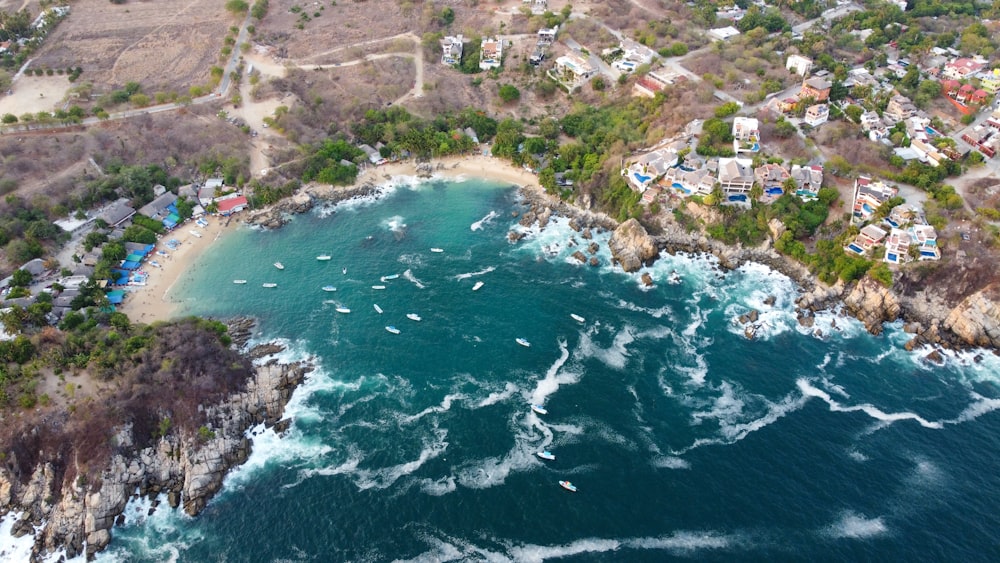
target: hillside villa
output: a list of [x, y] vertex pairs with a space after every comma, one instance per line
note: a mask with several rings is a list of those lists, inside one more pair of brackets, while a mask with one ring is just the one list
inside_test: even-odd
[[460, 34], [456, 36], [447, 36], [442, 39], [440, 43], [442, 48], [442, 53], [441, 64], [448, 65], [454, 66], [460, 64], [463, 52], [463, 36]]
[[738, 155], [742, 152], [757, 153], [760, 149], [760, 142], [759, 122], [757, 118], [741, 117], [736, 117], [733, 122], [732, 129], [734, 152]]
[[502, 40], [498, 38], [488, 38], [483, 40], [481, 46], [479, 67], [483, 70], [489, 70], [500, 67], [502, 63], [502, 55], [503, 47]]
[[869, 221], [876, 209], [898, 193], [898, 189], [887, 185], [878, 180], [874, 180], [868, 177], [861, 176], [856, 179], [855, 184], [852, 221], [858, 223]]
[[572, 90], [578, 87], [589, 78], [595, 74], [595, 71], [588, 61], [574, 54], [567, 54], [556, 59], [554, 68], [548, 71], [550, 77]]

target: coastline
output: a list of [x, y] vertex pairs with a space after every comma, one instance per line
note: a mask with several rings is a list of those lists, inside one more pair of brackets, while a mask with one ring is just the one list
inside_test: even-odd
[[[177, 281], [187, 273], [200, 256], [216, 242], [237, 227], [240, 221], [236, 216], [226, 217], [213, 216], [207, 218], [209, 226], [205, 228], [195, 226], [193, 222], [184, 223], [172, 232], [163, 235], [157, 243], [157, 250], [161, 249], [169, 253], [167, 257], [154, 255], [152, 259], [162, 266], [156, 269], [147, 262], [142, 266], [149, 274], [145, 286], [131, 286], [128, 292], [128, 296], [117, 309], [128, 315], [131, 321], [149, 324], [158, 321], [170, 320], [176, 316], [177, 302], [173, 300], [172, 290]], [[172, 251], [166, 248], [163, 243], [171, 239], [177, 239], [181, 244], [177, 249]], [[195, 228], [204, 235], [199, 239], [189, 232]]]

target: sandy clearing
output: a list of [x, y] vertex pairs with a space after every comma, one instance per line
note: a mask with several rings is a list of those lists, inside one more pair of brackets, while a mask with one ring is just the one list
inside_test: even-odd
[[0, 96], [0, 114], [10, 113], [19, 117], [27, 112], [36, 113], [42, 111], [52, 111], [62, 108], [64, 99], [72, 85], [65, 76], [54, 75], [41, 77], [31, 76], [20, 76], [14, 82], [11, 88], [13, 94]]

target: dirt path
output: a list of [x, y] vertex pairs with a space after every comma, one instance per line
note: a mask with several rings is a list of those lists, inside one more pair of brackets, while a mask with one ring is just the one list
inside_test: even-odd
[[420, 40], [416, 35], [411, 32], [406, 32], [392, 36], [364, 41], [338, 47], [318, 53], [313, 54], [299, 60], [304, 61], [318, 57], [335, 53], [344, 50], [356, 47], [364, 46], [392, 40], [396, 39], [405, 38], [410, 39], [419, 44]]

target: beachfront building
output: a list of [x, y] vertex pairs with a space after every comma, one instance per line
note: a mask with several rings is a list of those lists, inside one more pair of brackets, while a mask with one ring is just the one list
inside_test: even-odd
[[786, 69], [799, 75], [804, 77], [808, 75], [813, 63], [809, 58], [796, 54], [792, 54], [786, 60]]
[[874, 180], [868, 177], [860, 176], [855, 182], [852, 222], [861, 223], [869, 220], [877, 208], [894, 196], [898, 193], [897, 188], [889, 186], [878, 180]]
[[790, 172], [791, 177], [796, 186], [796, 195], [802, 198], [806, 198], [817, 197], [823, 182], [823, 167], [820, 165], [811, 165], [807, 166], [793, 165]]
[[721, 188], [731, 201], [747, 201], [746, 195], [751, 189], [754, 183], [753, 160], [744, 158], [720, 158], [718, 162], [718, 182]]
[[456, 36], [446, 36], [440, 41], [442, 52], [441, 64], [455, 66], [460, 64], [463, 52], [463, 36], [460, 34]]
[[136, 210], [128, 204], [128, 199], [123, 198], [118, 200], [104, 209], [98, 214], [98, 218], [104, 221], [112, 229], [117, 228], [123, 225], [135, 215]]
[[735, 117], [732, 128], [734, 150], [737, 155], [747, 152], [752, 153], [760, 152], [760, 142], [759, 122], [757, 118], [741, 117]]
[[876, 245], [886, 238], [888, 233], [883, 229], [875, 225], [865, 225], [860, 231], [853, 241], [843, 248], [845, 251], [854, 253], [860, 256], [864, 256]]
[[922, 261], [931, 260], [940, 260], [941, 256], [940, 250], [937, 244], [937, 240], [936, 231], [933, 226], [925, 224], [916, 224], [910, 227], [909, 232], [912, 242], [918, 246], [918, 259]]
[[174, 228], [181, 220], [176, 207], [176, 202], [179, 197], [171, 192], [166, 192], [148, 204], [139, 210], [139, 214], [158, 221], [162, 222], [165, 228], [170, 229]]
[[232, 194], [216, 200], [218, 213], [222, 216], [228, 216], [243, 210], [247, 207], [248, 201], [246, 197], [241, 195]]
[[677, 154], [668, 149], [660, 149], [646, 154], [637, 156], [626, 162], [622, 172], [634, 189], [640, 192], [644, 192], [655, 181], [664, 175], [669, 169], [677, 164], [678, 159]]
[[386, 160], [377, 149], [366, 144], [362, 144], [357, 147], [361, 150], [367, 155], [369, 161], [374, 165], [379, 165], [387, 161]]
[[557, 58], [555, 62], [554, 68], [549, 70], [549, 76], [555, 80], [561, 83], [571, 90], [575, 89], [592, 76], [594, 75], [595, 71], [588, 61], [574, 54], [569, 54]]
[[500, 67], [502, 63], [503, 45], [502, 40], [498, 38], [487, 38], [482, 41], [481, 46], [479, 67], [483, 70], [489, 70]]

